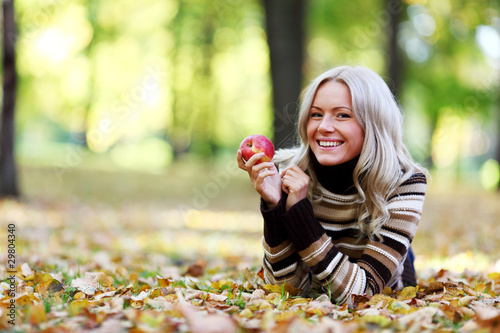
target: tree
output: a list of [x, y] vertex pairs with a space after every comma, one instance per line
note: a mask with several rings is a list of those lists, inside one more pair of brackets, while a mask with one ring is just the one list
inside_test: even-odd
[[292, 145], [296, 132], [297, 102], [302, 86], [302, 75], [304, 32], [304, 0], [263, 0], [264, 8], [265, 8], [267, 37], [269, 47], [273, 93], [274, 123], [274, 141], [277, 148], [282, 148]]
[[14, 156], [14, 116], [16, 97], [16, 91], [17, 79], [15, 55], [16, 27], [14, 16], [14, 0], [4, 0], [2, 4], [3, 10], [3, 87], [3, 96], [2, 115], [0, 135], [0, 196], [11, 196], [18, 197], [19, 193], [17, 179], [17, 169]]
[[390, 81], [389, 86], [392, 92], [396, 97], [400, 94], [404, 68], [403, 57], [398, 44], [398, 28], [402, 20], [403, 8], [403, 3], [399, 0], [387, 0], [387, 6], [389, 15], [389, 21], [387, 25], [388, 46], [387, 47], [388, 74]]

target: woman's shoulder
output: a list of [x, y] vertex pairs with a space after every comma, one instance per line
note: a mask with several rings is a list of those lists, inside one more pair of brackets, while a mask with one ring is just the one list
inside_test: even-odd
[[405, 196], [425, 196], [426, 191], [427, 187], [427, 182], [428, 176], [424, 171], [419, 170], [411, 174], [404, 179], [396, 189], [394, 193], [390, 196], [389, 200], [402, 195]]
[[401, 183], [401, 186], [416, 184], [427, 184], [427, 178], [428, 178], [425, 172], [419, 170], [411, 174], [410, 175], [408, 178]]

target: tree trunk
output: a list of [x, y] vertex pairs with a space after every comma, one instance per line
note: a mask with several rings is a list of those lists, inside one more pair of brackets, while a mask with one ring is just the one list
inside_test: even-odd
[[387, 50], [388, 72], [389, 80], [388, 84], [393, 94], [398, 98], [401, 90], [404, 69], [403, 58], [398, 43], [398, 27], [402, 20], [403, 8], [403, 3], [399, 0], [386, 0], [389, 17], [389, 21], [387, 25], [388, 46]]
[[13, 0], [4, 0], [2, 4], [3, 10], [3, 98], [0, 140], [0, 197], [11, 196], [18, 197], [19, 195], [17, 180], [17, 169], [14, 156], [14, 117], [16, 97], [16, 87], [17, 79], [15, 55], [16, 27], [14, 17], [14, 5]]
[[271, 74], [273, 89], [274, 127], [274, 143], [277, 148], [289, 147], [295, 143], [293, 140], [296, 136], [297, 103], [302, 87], [302, 75], [304, 32], [304, 0], [263, 0], [266, 16], [267, 39], [270, 53]]

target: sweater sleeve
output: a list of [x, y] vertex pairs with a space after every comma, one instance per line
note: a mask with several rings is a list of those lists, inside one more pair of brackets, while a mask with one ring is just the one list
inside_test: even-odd
[[301, 260], [283, 225], [283, 214], [285, 210], [286, 199], [287, 195], [283, 193], [282, 198], [277, 206], [272, 209], [268, 209], [267, 205], [261, 198], [261, 211], [264, 221], [264, 235], [262, 239], [262, 246], [264, 251], [263, 266], [265, 279], [267, 283], [278, 285], [286, 282], [305, 291], [309, 290], [310, 280], [311, 280], [308, 268]]
[[[416, 174], [401, 185], [394, 196], [388, 199], [389, 219], [381, 229], [380, 235], [383, 239], [369, 241], [364, 247], [361, 258], [356, 262], [352, 261], [335, 246], [323, 227], [314, 215], [311, 203], [306, 199], [299, 202], [286, 212], [283, 216], [283, 224], [302, 261], [307, 265], [314, 276], [323, 286], [331, 289], [332, 299], [342, 304], [353, 294], [361, 294], [366, 293], [373, 294], [380, 293], [386, 285], [393, 285], [400, 276], [404, 260], [420, 219], [426, 187], [425, 174]], [[358, 247], [353, 237], [349, 246]]]

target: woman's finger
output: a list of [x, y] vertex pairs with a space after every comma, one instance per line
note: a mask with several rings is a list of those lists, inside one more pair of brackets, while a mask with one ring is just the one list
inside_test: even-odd
[[245, 165], [245, 163], [242, 157], [242, 153], [241, 150], [238, 150], [237, 153], [237, 162], [240, 169], [247, 171], [247, 169]]

